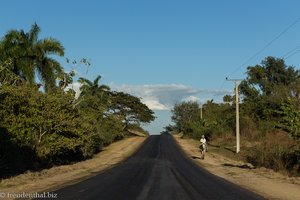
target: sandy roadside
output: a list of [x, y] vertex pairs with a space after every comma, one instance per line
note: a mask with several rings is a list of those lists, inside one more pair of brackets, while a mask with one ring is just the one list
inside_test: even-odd
[[239, 185], [263, 196], [269, 199], [294, 200], [300, 200], [300, 177], [288, 177], [270, 170], [263, 168], [252, 169], [246, 167], [245, 169], [246, 164], [225, 157], [219, 154], [208, 152], [206, 154], [205, 160], [196, 159], [199, 157], [198, 142], [192, 139], [181, 139], [178, 135], [174, 135], [174, 137], [177, 142], [188, 156], [194, 159], [196, 163], [205, 168], [210, 172], [229, 181]]
[[142, 144], [147, 137], [131, 137], [114, 143], [103, 149], [104, 150], [96, 155], [91, 159], [70, 165], [66, 165], [62, 166], [54, 167], [50, 169], [46, 169], [39, 172], [30, 172], [23, 174], [17, 176], [9, 179], [1, 180], [0, 183], [0, 192], [3, 193], [21, 193], [23, 192], [28, 193], [32, 193], [44, 191], [49, 191], [70, 184], [77, 182], [102, 172], [110, 168], [123, 161], [127, 158], [131, 156]]

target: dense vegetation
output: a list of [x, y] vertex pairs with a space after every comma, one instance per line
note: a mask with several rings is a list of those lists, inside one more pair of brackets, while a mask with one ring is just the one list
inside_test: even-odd
[[[137, 97], [121, 92], [111, 91], [107, 85], [99, 85], [100, 75], [93, 82], [81, 76], [77, 82], [81, 82], [80, 95], [76, 95], [75, 91], [65, 89], [72, 83], [75, 76], [74, 72], [64, 72], [63, 67], [52, 55], [64, 57], [64, 48], [59, 41], [51, 38], [39, 39], [38, 35], [41, 30], [37, 24], [33, 24], [29, 32], [21, 30], [11, 30], [0, 40], [0, 178], [30, 170], [34, 170], [77, 161], [92, 157], [95, 153], [100, 151], [102, 147], [116, 140], [123, 138], [129, 128], [140, 128], [140, 123], [148, 123], [154, 120], [154, 113]], [[81, 62], [90, 65], [84, 58]]]
[[[241, 96], [240, 105], [240, 125], [242, 141], [242, 145], [241, 154], [243, 154], [246, 160], [257, 166], [263, 166], [278, 170], [284, 169], [293, 174], [300, 174], [300, 100], [300, 72], [293, 67], [286, 65], [283, 59], [268, 57], [262, 61], [261, 65], [249, 66], [246, 73], [247, 75], [246, 79], [241, 82], [239, 87]], [[223, 99], [225, 103], [216, 103], [212, 100], [206, 102], [203, 106], [203, 120], [200, 119], [200, 108], [198, 102], [183, 102], [176, 105], [172, 111], [172, 119], [175, 124], [172, 128], [187, 137], [192, 137], [198, 140], [203, 133], [211, 142], [234, 145], [235, 129], [235, 96], [226, 95]]]

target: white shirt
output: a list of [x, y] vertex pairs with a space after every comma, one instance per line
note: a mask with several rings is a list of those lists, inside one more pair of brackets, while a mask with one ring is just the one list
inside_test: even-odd
[[201, 138], [200, 141], [200, 143], [202, 143], [206, 144], [206, 139], [205, 138]]

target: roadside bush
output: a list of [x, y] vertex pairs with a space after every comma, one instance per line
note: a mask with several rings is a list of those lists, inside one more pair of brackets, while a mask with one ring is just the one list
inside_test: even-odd
[[243, 136], [249, 140], [256, 140], [259, 134], [258, 127], [257, 128], [257, 123], [251, 118], [247, 116], [242, 116], [240, 119], [240, 126], [241, 136]]
[[268, 132], [276, 131], [276, 122], [271, 120], [259, 120], [258, 123], [258, 128], [261, 136], [265, 136]]
[[101, 122], [101, 126], [99, 130], [100, 139], [103, 145], [104, 146], [108, 145], [115, 141], [123, 138], [124, 136], [122, 132], [123, 132], [123, 124], [117, 119], [113, 116], [106, 118]]
[[282, 158], [284, 165], [285, 168], [293, 175], [299, 175], [300, 173], [300, 152], [299, 148], [295, 150], [289, 150], [283, 154]]
[[86, 134], [82, 136], [81, 140], [81, 144], [75, 149], [81, 154], [84, 159], [89, 158], [91, 158], [94, 154], [99, 152], [102, 148], [103, 146], [103, 142], [99, 134], [95, 132], [91, 132], [88, 134]]
[[16, 140], [11, 138], [11, 136], [6, 129], [0, 127], [0, 179], [2, 178], [6, 178], [15, 174], [22, 173], [29, 169], [36, 169], [36, 165], [35, 167], [36, 161], [36, 157], [35, 153], [32, 149], [27, 146], [22, 146], [15, 142]]
[[289, 137], [288, 137], [287, 133], [276, 131], [278, 132], [267, 133], [260, 143], [253, 147], [249, 154], [247, 156], [247, 161], [258, 167], [266, 167], [272, 169], [276, 171], [281, 170], [285, 170], [290, 171], [290, 169], [299, 170], [299, 154], [298, 150], [295, 151], [290, 149], [295, 145], [293, 140]]
[[[77, 108], [72, 104], [74, 98], [70, 93], [59, 92], [48, 94], [47, 95], [40, 92], [35, 88], [32, 87], [26, 86], [8, 87], [2, 87], [0, 91], [0, 117], [2, 120], [0, 126], [4, 130], [6, 130], [9, 136], [8, 142], [16, 146], [15, 151], [21, 153], [25, 149], [30, 152], [35, 152], [31, 155], [23, 156], [27, 159], [32, 162], [32, 165], [39, 165], [45, 167], [55, 165], [64, 164], [90, 157], [99, 149], [96, 137], [93, 137], [93, 133], [89, 127], [83, 127], [84, 121]], [[27, 166], [22, 160], [23, 165], [31, 168], [31, 166]], [[5, 153], [11, 155], [6, 149]]]

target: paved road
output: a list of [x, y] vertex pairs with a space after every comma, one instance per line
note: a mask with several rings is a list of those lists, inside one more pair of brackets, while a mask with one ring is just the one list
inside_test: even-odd
[[201, 200], [212, 200], [216, 199], [229, 200], [253, 200], [262, 198], [248, 191], [230, 183], [209, 173], [195, 164], [192, 160], [184, 155], [170, 135], [164, 134], [160, 136], [151, 136], [146, 140], [144, 144], [133, 156], [123, 163], [103, 173], [74, 185], [68, 186], [55, 192], [59, 199], [70, 199], [74, 200], [78, 199], [99, 200], [118, 200], [122, 199], [129, 200], [142, 200], [146, 199], [161, 200], [186, 200], [190, 199]]

